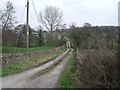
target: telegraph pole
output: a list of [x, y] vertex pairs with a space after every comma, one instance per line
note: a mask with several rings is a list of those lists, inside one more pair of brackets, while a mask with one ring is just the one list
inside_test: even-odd
[[[28, 54], [29, 52], [29, 0], [27, 0], [27, 10], [26, 21], [27, 31], [26, 35], [27, 33], [26, 38], [26, 46]], [[29, 55], [30, 57], [30, 54]]]

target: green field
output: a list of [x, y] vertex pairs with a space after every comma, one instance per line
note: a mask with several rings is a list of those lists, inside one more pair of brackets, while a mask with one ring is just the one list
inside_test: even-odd
[[[26, 48], [22, 48], [8, 47], [2, 47], [2, 54], [7, 54], [20, 53], [26, 52], [28, 50]], [[56, 47], [51, 47], [41, 46], [43, 47], [39, 47], [29, 48], [30, 53], [31, 52], [34, 51], [47, 50], [51, 50], [55, 48]]]

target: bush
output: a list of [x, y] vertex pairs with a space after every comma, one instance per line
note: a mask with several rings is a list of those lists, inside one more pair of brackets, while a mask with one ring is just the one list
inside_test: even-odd
[[115, 55], [109, 51], [101, 50], [94, 50], [92, 51], [93, 50], [89, 51], [80, 58], [77, 62], [77, 67], [76, 76], [78, 80], [79, 84], [76, 85], [80, 85], [82, 87], [101, 87], [99, 88], [106, 87], [120, 87], [118, 84], [118, 78], [117, 73], [118, 75], [117, 66], [117, 59]]

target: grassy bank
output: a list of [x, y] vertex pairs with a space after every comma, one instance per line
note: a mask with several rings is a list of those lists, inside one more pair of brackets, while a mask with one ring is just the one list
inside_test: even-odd
[[75, 67], [74, 68], [75, 62], [75, 53], [74, 51], [71, 58], [68, 63], [68, 64], [63, 72], [60, 77], [57, 84], [57, 88], [72, 88], [73, 86], [74, 79]]
[[47, 61], [52, 59], [62, 54], [62, 53], [67, 49], [63, 48], [59, 50], [57, 50], [53, 53], [52, 53], [45, 55], [41, 56], [43, 57], [31, 59], [24, 62], [18, 62], [14, 64], [11, 64], [2, 68], [2, 76], [6, 76], [7, 75], [19, 73], [29, 69], [32, 68], [39, 66], [44, 63], [47, 62]]
[[[13, 54], [14, 52], [17, 53], [23, 53], [27, 51], [26, 48], [16, 48], [15, 50], [15, 47], [2, 47], [2, 53], [5, 54]], [[52, 47], [42, 46], [43, 47], [39, 47], [29, 48], [30, 53], [31, 52], [34, 51], [47, 50], [51, 50], [55, 48], [56, 47]]]

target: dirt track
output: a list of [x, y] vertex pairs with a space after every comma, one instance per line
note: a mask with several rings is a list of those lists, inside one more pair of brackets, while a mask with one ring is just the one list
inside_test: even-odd
[[59, 77], [61, 73], [65, 67], [72, 53], [72, 51], [70, 52], [68, 56], [53, 69], [42, 75], [34, 79], [29, 79], [29, 77], [34, 75], [35, 73], [44, 69], [48, 67], [57, 61], [62, 57], [65, 56], [63, 55], [69, 51], [68, 49], [66, 52], [57, 58], [39, 67], [26, 71], [22, 73], [8, 76], [2, 78], [2, 87], [5, 88], [51, 88], [55, 87], [56, 84]]

